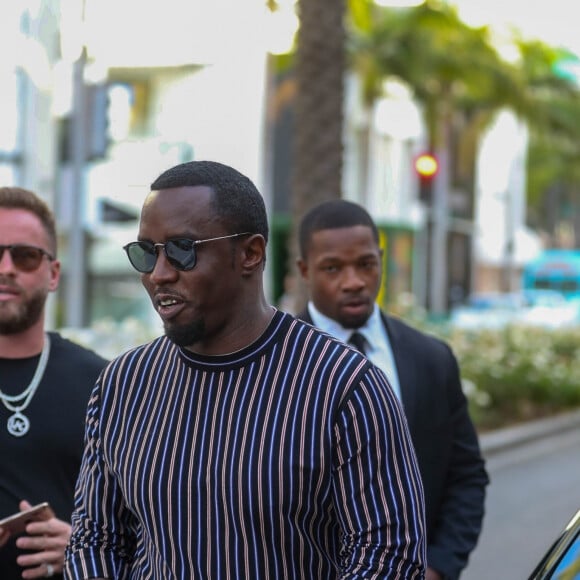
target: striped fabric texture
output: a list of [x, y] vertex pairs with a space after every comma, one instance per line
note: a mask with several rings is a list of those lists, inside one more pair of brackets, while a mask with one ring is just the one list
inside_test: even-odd
[[289, 315], [278, 311], [263, 336], [247, 348], [229, 355], [206, 357], [178, 347], [164, 336], [124, 354], [110, 364], [95, 387], [88, 408], [85, 452], [77, 486], [72, 538], [67, 550], [66, 573], [68, 578], [155, 579], [248, 579], [423, 578], [425, 557], [423, 494], [418, 469], [402, 411], [382, 372], [354, 350]]

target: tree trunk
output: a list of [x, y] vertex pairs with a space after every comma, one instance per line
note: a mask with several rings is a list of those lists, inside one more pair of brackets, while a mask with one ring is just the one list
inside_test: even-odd
[[[296, 275], [295, 261], [297, 256], [296, 229], [303, 214], [313, 206], [324, 200], [342, 198], [343, 130], [343, 112], [345, 57], [345, 34], [344, 20], [346, 7], [344, 0], [299, 0], [298, 6], [300, 22], [296, 58], [296, 75], [298, 88], [296, 98], [292, 178], [291, 223], [288, 271]], [[300, 309], [304, 305], [305, 296], [300, 284], [294, 286], [298, 288], [295, 308]]]

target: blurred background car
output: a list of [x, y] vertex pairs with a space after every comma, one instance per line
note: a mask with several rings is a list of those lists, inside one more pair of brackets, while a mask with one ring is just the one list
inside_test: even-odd
[[472, 330], [483, 329], [497, 329], [502, 328], [509, 324], [516, 324], [538, 326], [546, 328], [558, 328], [580, 324], [580, 301], [567, 300], [562, 293], [552, 290], [529, 289], [518, 292], [506, 293], [493, 292], [485, 293], [477, 293], [470, 296], [466, 303], [453, 308], [450, 315], [450, 322], [453, 327]]

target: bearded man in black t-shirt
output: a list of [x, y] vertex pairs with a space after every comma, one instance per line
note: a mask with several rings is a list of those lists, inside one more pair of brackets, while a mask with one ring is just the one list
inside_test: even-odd
[[5, 580], [21, 579], [24, 571], [27, 578], [62, 577], [65, 548], [70, 536], [70, 518], [74, 502], [74, 488], [82, 456], [85, 413], [90, 391], [107, 361], [96, 354], [61, 337], [58, 333], [45, 331], [45, 305], [48, 294], [57, 289], [60, 275], [60, 263], [56, 258], [56, 231], [54, 217], [47, 205], [34, 193], [20, 188], [1, 187], [0, 194], [0, 454], [3, 463], [0, 472], [0, 519], [39, 503], [49, 502], [53, 517], [29, 522], [22, 534], [11, 534], [7, 527], [0, 529], [0, 579]]

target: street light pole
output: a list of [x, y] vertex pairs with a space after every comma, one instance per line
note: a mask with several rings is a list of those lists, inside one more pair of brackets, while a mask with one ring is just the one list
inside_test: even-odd
[[447, 147], [441, 147], [436, 155], [439, 163], [439, 169], [433, 180], [431, 215], [430, 260], [429, 292], [430, 304], [430, 310], [433, 314], [438, 315], [445, 313], [447, 308], [447, 246], [448, 224], [448, 201], [449, 167], [448, 151]]
[[66, 325], [73, 328], [81, 327], [85, 324], [86, 285], [86, 241], [84, 217], [86, 146], [85, 122], [86, 116], [86, 95], [84, 79], [86, 60], [86, 50], [83, 46], [80, 56], [75, 62], [73, 68], [73, 102], [69, 134], [71, 171], [70, 220], [68, 240], [68, 253], [66, 299]]

